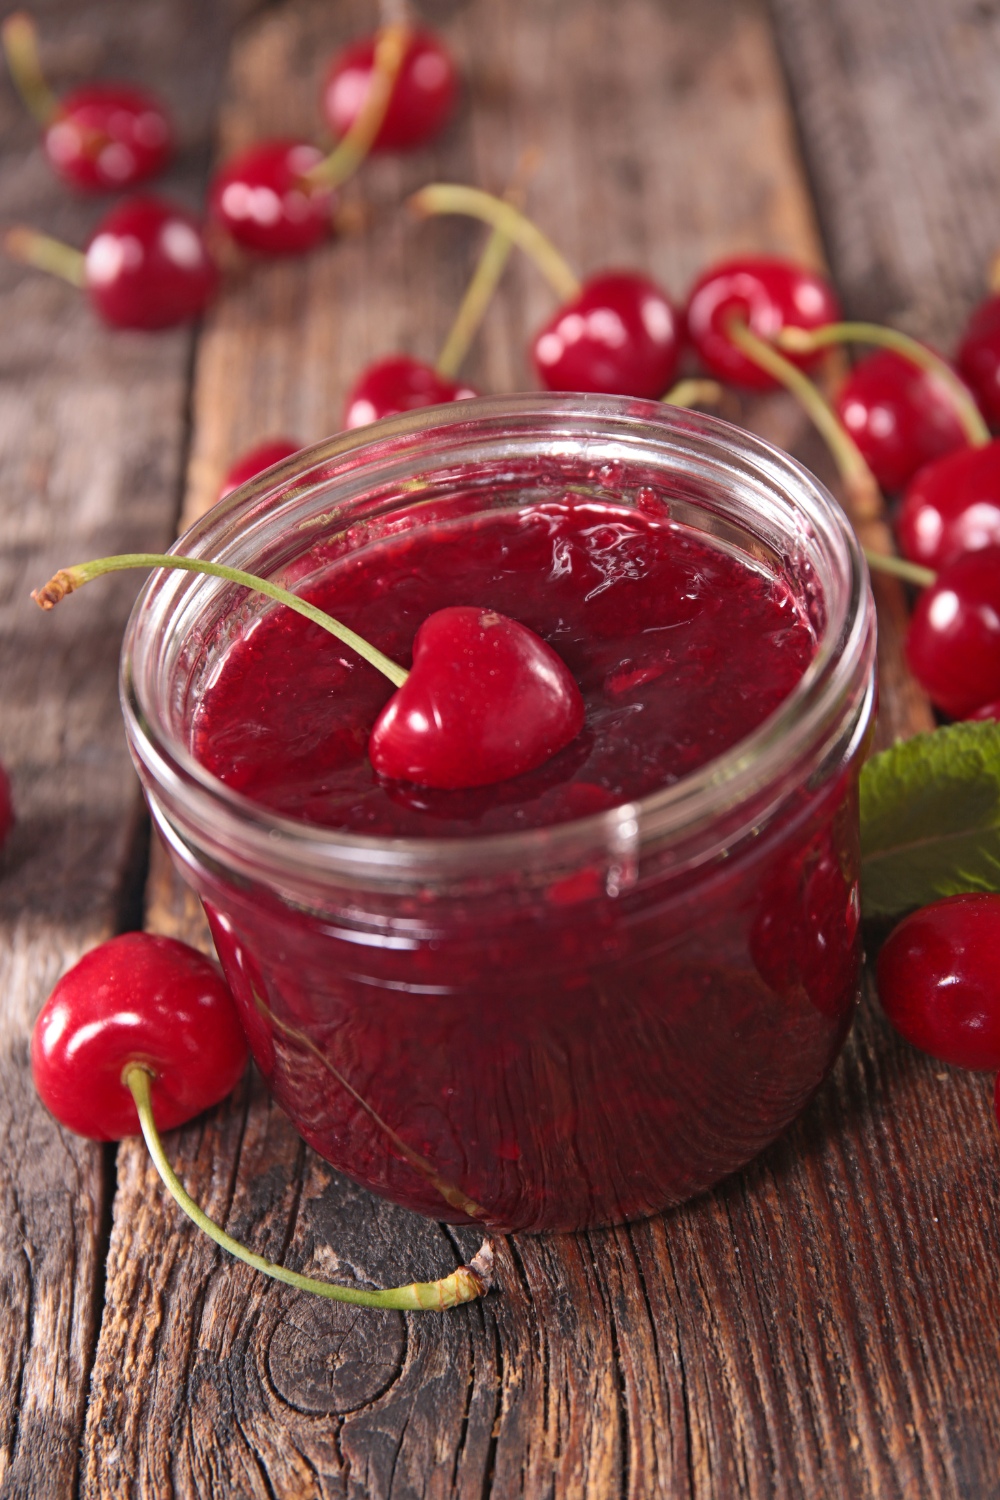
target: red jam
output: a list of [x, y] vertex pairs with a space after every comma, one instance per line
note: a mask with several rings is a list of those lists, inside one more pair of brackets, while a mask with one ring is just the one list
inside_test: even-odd
[[[827, 1072], [849, 1026], [858, 982], [857, 821], [850, 764], [787, 795], [778, 812], [691, 871], [659, 855], [631, 875], [587, 862], [540, 887], [528, 870], [500, 890], [469, 878], [459, 892], [352, 892], [347, 881], [309, 907], [201, 864], [194, 873], [259, 1066], [304, 1138], [335, 1165], [375, 1191], [434, 1218], [520, 1229], [568, 1229], [648, 1214], [692, 1195], [747, 1161], [789, 1123]], [[294, 568], [303, 593], [405, 665], [421, 620], [446, 604], [477, 604], [521, 620], [551, 643], [572, 670], [587, 703], [584, 732], [542, 767], [499, 785], [456, 793], [376, 780], [366, 755], [367, 735], [392, 686], [316, 626], [281, 608], [250, 609], [242, 626], [210, 651], [191, 730], [196, 757], [228, 786], [284, 816], [360, 835], [455, 840], [550, 827], [612, 808], [678, 782], [757, 729], [795, 687], [815, 654], [815, 631], [787, 584], [747, 558], [668, 518], [628, 507], [576, 500], [503, 510], [386, 533], [353, 552], [335, 541]]]

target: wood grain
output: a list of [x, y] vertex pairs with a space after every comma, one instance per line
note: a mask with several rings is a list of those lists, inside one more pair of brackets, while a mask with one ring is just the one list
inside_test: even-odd
[[[138, 791], [131, 773], [117, 706], [117, 653], [135, 582], [120, 578], [59, 616], [43, 617], [27, 596], [60, 565], [102, 552], [161, 545], [172, 535], [182, 475], [190, 332], [151, 338], [105, 332], [77, 291], [3, 261], [0, 271], [0, 677], [0, 758], [12, 775], [17, 824], [0, 861], [0, 1294], [0, 1491], [5, 1495], [74, 1495], [90, 1366], [101, 1312], [112, 1160], [103, 1149], [59, 1130], [37, 1101], [28, 1070], [28, 1035], [35, 1014], [60, 973], [119, 923], [140, 827]], [[163, 2], [134, 7], [93, 3], [37, 5], [46, 62], [59, 89], [101, 70], [142, 76], [168, 98], [183, 121], [182, 152], [167, 189], [194, 200], [205, 167], [212, 85], [223, 51], [226, 12]], [[108, 205], [74, 198], [49, 174], [37, 138], [4, 73], [0, 86], [0, 201], [5, 222], [22, 218], [79, 245]]]

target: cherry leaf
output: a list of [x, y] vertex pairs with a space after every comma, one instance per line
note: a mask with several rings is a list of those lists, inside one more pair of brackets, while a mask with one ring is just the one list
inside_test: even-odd
[[860, 786], [863, 914], [867, 917], [894, 917], [948, 895], [971, 891], [1000, 892], [1000, 723], [960, 722], [906, 740], [871, 758], [862, 769]]

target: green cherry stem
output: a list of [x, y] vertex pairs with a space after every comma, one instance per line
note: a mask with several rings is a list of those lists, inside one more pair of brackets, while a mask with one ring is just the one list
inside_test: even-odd
[[53, 274], [81, 289], [86, 285], [86, 259], [84, 253], [71, 246], [27, 226], [17, 225], [8, 230], [3, 237], [3, 248], [13, 260]]
[[182, 1211], [211, 1239], [224, 1250], [262, 1273], [296, 1288], [325, 1298], [364, 1306], [411, 1310], [442, 1310], [477, 1299], [488, 1291], [488, 1275], [492, 1255], [487, 1241], [469, 1264], [434, 1282], [415, 1283], [382, 1290], [368, 1291], [335, 1284], [306, 1276], [267, 1260], [231, 1237], [202, 1210], [186, 1192], [167, 1160], [153, 1114], [151, 1096], [152, 1075], [146, 1067], [132, 1063], [124, 1071], [122, 1077], [135, 1102], [144, 1139], [161, 1180]]
[[2, 44], [11, 77], [29, 112], [44, 126], [50, 124], [58, 110], [58, 100], [46, 82], [41, 66], [38, 49], [37, 32], [33, 21], [26, 13], [18, 12], [6, 17], [2, 27]]
[[410, 29], [406, 24], [397, 22], [380, 28], [375, 46], [372, 70], [363, 104], [350, 127], [332, 153], [303, 175], [304, 181], [317, 187], [336, 188], [353, 176], [369, 153], [385, 117], [410, 40]]
[[436, 372], [449, 380], [456, 377], [484, 317], [508, 262], [512, 247], [511, 239], [502, 230], [494, 229], [487, 241], [435, 365]]
[[685, 408], [701, 405], [717, 406], [724, 397], [724, 390], [720, 383], [713, 380], [701, 378], [684, 378], [675, 384], [667, 394], [661, 398], [662, 403]]
[[264, 595], [286, 606], [326, 630], [381, 672], [399, 689], [410, 673], [348, 627], [293, 593], [262, 578], [225, 565], [180, 555], [151, 553], [136, 553], [102, 558], [61, 570], [41, 589], [33, 591], [31, 596], [42, 609], [49, 610], [65, 596], [96, 578], [112, 572], [143, 568], [165, 568], [203, 574], [223, 579]]
[[569, 264], [548, 238], [511, 203], [475, 188], [463, 185], [436, 183], [423, 188], [408, 200], [411, 210], [419, 217], [456, 214], [477, 218], [503, 233], [533, 260], [561, 300], [569, 301], [580, 292], [581, 283]]
[[845, 321], [829, 324], [810, 330], [789, 326], [779, 332], [775, 341], [780, 348], [793, 353], [809, 353], [846, 343], [864, 343], [888, 349], [898, 354], [936, 379], [947, 392], [957, 418], [970, 445], [983, 446], [991, 441], [990, 432], [974, 400], [961, 380], [947, 362], [926, 346], [899, 330], [863, 321]]
[[863, 551], [870, 568], [874, 571], [890, 575], [921, 588], [930, 587], [936, 580], [937, 575], [931, 570], [895, 556], [876, 552], [864, 546]]

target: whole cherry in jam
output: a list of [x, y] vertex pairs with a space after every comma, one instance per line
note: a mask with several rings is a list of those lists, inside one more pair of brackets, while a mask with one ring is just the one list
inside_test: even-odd
[[934, 584], [920, 595], [908, 627], [904, 651], [911, 669], [935, 705], [954, 718], [965, 718], [987, 703], [1000, 698], [1000, 546], [991, 546], [963, 555], [940, 571]]
[[965, 553], [1000, 544], [1000, 439], [979, 447], [963, 448], [920, 469], [908, 486], [895, 523], [900, 550], [907, 559], [934, 570], [941, 569]]
[[[743, 319], [757, 336], [771, 343], [785, 326], [811, 330], [840, 319], [841, 314], [836, 296], [828, 282], [816, 272], [776, 257], [747, 256], [720, 262], [703, 273], [690, 292], [686, 313], [687, 334], [702, 363], [718, 379], [752, 389], [772, 389], [777, 382], [739, 350], [727, 334], [727, 323], [734, 318]], [[822, 358], [821, 353], [787, 355], [798, 366], [806, 369]]]
[[56, 173], [77, 190], [103, 192], [131, 188], [161, 173], [174, 151], [173, 130], [165, 106], [148, 91], [123, 82], [100, 81], [87, 84], [57, 100], [44, 81], [38, 57], [35, 27], [29, 17], [20, 12], [7, 18], [3, 27], [3, 43], [11, 73], [28, 107], [43, 126], [43, 143], [47, 158]]
[[441, 374], [430, 365], [403, 354], [389, 356], [367, 367], [348, 395], [345, 410], [344, 426], [349, 429], [365, 425], [379, 419], [432, 405], [467, 399], [478, 394], [473, 388], [455, 379]]
[[217, 967], [197, 951], [173, 939], [144, 933], [127, 933], [93, 949], [60, 979], [39, 1015], [32, 1034], [31, 1061], [37, 1092], [52, 1114], [71, 1130], [97, 1140], [116, 1140], [140, 1130], [135, 1103], [122, 1075], [130, 1063], [140, 1063], [152, 1076], [152, 1098], [160, 1130], [178, 1126], [226, 1096], [242, 1076], [249, 1055], [232, 997]]
[[304, 445], [297, 440], [280, 436], [268, 440], [243, 453], [228, 469], [220, 487], [217, 498], [222, 499], [265, 470], [300, 451]]
[[322, 153], [310, 143], [288, 139], [265, 141], [246, 150], [224, 164], [212, 181], [209, 194], [209, 213], [240, 246], [265, 254], [276, 255], [307, 252], [325, 239], [331, 231], [337, 199], [334, 189], [314, 182], [306, 175], [324, 159]]
[[835, 403], [837, 413], [883, 489], [893, 491], [902, 488], [921, 466], [967, 446], [967, 440], [949, 394], [933, 376], [893, 350], [882, 349], [858, 362], [838, 392]]
[[877, 985], [882, 1006], [890, 1022], [909, 1042], [940, 1061], [970, 1069], [1000, 1069], [1000, 895], [970, 893], [944, 898], [910, 915], [894, 929], [883, 946], [877, 962]]
[[988, 422], [994, 427], [1000, 426], [1000, 295], [993, 295], [973, 310], [958, 349], [956, 362], [961, 373], [973, 391]]
[[145, 330], [161, 329], [201, 315], [218, 285], [218, 271], [208, 251], [199, 224], [186, 209], [151, 195], [122, 199], [98, 225], [85, 254], [26, 227], [17, 226], [4, 236], [4, 248], [13, 258], [55, 274], [86, 290], [100, 316], [114, 327]]
[[453, 790], [487, 785], [513, 778], [542, 764], [577, 736], [584, 723], [584, 701], [572, 674], [551, 646], [524, 625], [494, 611], [465, 606], [451, 606], [433, 612], [420, 626], [414, 641], [412, 671], [378, 716], [369, 740], [370, 763], [381, 776], [433, 788]]
[[532, 358], [540, 381], [548, 390], [605, 393], [659, 400], [673, 382], [681, 349], [677, 313], [663, 291], [646, 276], [630, 271], [606, 271], [587, 280], [573, 298], [565, 303], [532, 341]]
[[[434, 138], [449, 121], [457, 98], [458, 78], [453, 59], [440, 38], [426, 29], [411, 32], [384, 116], [370, 148], [374, 151], [404, 150], [417, 147]], [[370, 87], [377, 39], [374, 35], [360, 39], [337, 54], [333, 59], [323, 87], [321, 108], [334, 137], [340, 140], [355, 123]]]

